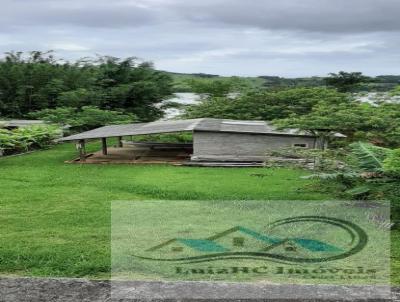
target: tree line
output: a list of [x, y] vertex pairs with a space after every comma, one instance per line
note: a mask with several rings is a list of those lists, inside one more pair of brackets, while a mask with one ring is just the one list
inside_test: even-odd
[[163, 112], [159, 105], [163, 100], [172, 93], [172, 79], [167, 73], [155, 70], [150, 62], [142, 62], [134, 57], [122, 59], [109, 56], [105, 56], [94, 58], [83, 58], [73, 63], [57, 59], [52, 52], [44, 52], [34, 51], [27, 54], [20, 52], [14, 52], [6, 53], [4, 58], [0, 60], [0, 115], [4, 117], [26, 117], [29, 113], [45, 109], [53, 109], [63, 107], [79, 109], [85, 106], [93, 106], [100, 109], [122, 111], [135, 116], [138, 120], [145, 121], [154, 120], [162, 116]]
[[332, 74], [325, 80], [328, 86], [324, 87], [302, 87], [275, 89], [256, 89], [238, 85], [237, 79], [229, 81], [223, 85], [211, 80], [197, 80], [193, 82], [203, 82], [193, 84], [193, 89], [202, 95], [201, 103], [185, 107], [183, 117], [188, 118], [197, 118], [206, 117], [251, 120], [261, 120], [270, 121], [280, 128], [295, 128], [311, 132], [324, 141], [333, 140], [336, 133], [342, 133], [348, 137], [342, 143], [349, 143], [360, 140], [367, 141], [385, 147], [400, 147], [400, 103], [390, 101], [391, 95], [400, 95], [399, 85], [385, 98], [372, 103], [362, 102], [355, 98], [352, 91], [370, 79], [359, 73], [348, 73], [342, 72], [338, 74]]
[[[161, 118], [164, 110], [162, 102], [172, 94], [174, 87], [174, 81], [169, 73], [155, 70], [151, 63], [141, 61], [134, 57], [122, 59], [108, 56], [93, 58], [83, 58], [74, 62], [64, 61], [56, 58], [52, 52], [44, 52], [34, 51], [27, 54], [20, 52], [7, 53], [0, 61], [0, 115], [4, 117], [43, 119], [54, 123], [72, 126], [75, 131], [86, 130], [109, 124], [152, 121]], [[206, 117], [270, 121], [282, 128], [296, 128], [309, 131], [324, 139], [329, 140], [333, 134], [339, 132], [345, 134], [348, 142], [364, 140], [386, 147], [400, 147], [400, 104], [382, 101], [373, 104], [363, 103], [354, 98], [352, 92], [375, 80], [358, 72], [330, 74], [324, 81], [324, 87], [280, 87], [276, 88], [259, 87], [250, 81], [238, 77], [224, 78], [205, 76], [187, 79], [186, 84], [192, 92], [202, 95], [200, 103], [185, 107], [182, 118], [193, 118]], [[398, 86], [391, 91], [392, 96], [400, 94]], [[385, 80], [397, 81], [396, 76], [386, 76]]]

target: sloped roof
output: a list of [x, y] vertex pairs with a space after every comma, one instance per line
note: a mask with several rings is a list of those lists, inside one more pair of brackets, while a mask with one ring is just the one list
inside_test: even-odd
[[150, 122], [151, 123], [140, 123], [120, 125], [113, 125], [101, 127], [96, 129], [73, 135], [61, 139], [58, 141], [70, 141], [86, 139], [104, 138], [111, 137], [165, 133], [191, 131], [231, 132], [240, 133], [268, 134], [279, 135], [302, 136], [313, 136], [311, 134], [294, 129], [278, 130], [268, 122], [262, 121], [250, 121], [236, 120], [220, 119], [202, 118], [200, 119], [174, 120]]
[[0, 120], [0, 123], [4, 124], [7, 127], [23, 127], [37, 125], [41, 125], [45, 124], [45, 121], [39, 120], [21, 120], [14, 119], [10, 120]]

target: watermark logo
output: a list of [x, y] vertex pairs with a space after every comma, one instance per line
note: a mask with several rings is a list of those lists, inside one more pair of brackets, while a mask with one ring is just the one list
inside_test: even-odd
[[341, 219], [322, 216], [298, 216], [278, 220], [259, 230], [240, 225], [228, 229], [205, 238], [193, 238], [189, 236], [184, 238], [172, 238], [145, 250], [142, 254], [133, 256], [144, 260], [155, 261], [185, 263], [196, 263], [236, 259], [264, 260], [286, 264], [295, 263], [319, 263], [347, 258], [363, 250], [368, 242], [368, 237], [365, 231], [355, 223]]

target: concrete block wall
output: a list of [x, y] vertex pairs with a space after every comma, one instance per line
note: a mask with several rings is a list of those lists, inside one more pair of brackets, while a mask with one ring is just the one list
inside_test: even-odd
[[266, 153], [269, 150], [279, 149], [287, 147], [291, 147], [295, 144], [307, 144], [308, 148], [315, 148], [315, 138], [311, 137], [292, 136], [238, 133], [220, 132], [211, 132], [195, 131], [193, 134], [193, 148], [194, 148], [192, 160], [215, 161], [264, 161]]

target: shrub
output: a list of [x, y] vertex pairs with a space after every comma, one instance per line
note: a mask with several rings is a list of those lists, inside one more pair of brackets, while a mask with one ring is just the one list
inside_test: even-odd
[[103, 110], [93, 106], [85, 106], [80, 109], [69, 107], [61, 107], [54, 109], [45, 109], [40, 111], [34, 112], [29, 115], [30, 117], [44, 120], [48, 122], [65, 126], [66, 125], [70, 126], [73, 131], [82, 131], [89, 130], [106, 125], [113, 124], [118, 124], [131, 123], [137, 119], [134, 115], [118, 112], [120, 111]]
[[42, 125], [40, 126], [33, 126], [29, 127], [19, 128], [12, 130], [0, 129], [0, 152], [6, 154], [11, 154], [25, 152], [31, 150], [45, 148], [53, 144], [55, 139], [61, 137], [62, 133], [58, 127], [49, 125], [44, 126]]
[[383, 164], [383, 168], [385, 172], [392, 174], [398, 177], [400, 177], [400, 149], [395, 149], [390, 153], [384, 161]]
[[[323, 172], [338, 170], [342, 169], [344, 166], [343, 160], [345, 155], [344, 151], [341, 149], [332, 150], [330, 149], [325, 150], [315, 149], [311, 149], [296, 147], [288, 147], [275, 150], [268, 150], [266, 154], [267, 158], [267, 166], [273, 166], [275, 161], [274, 157], [288, 159], [290, 159], [285, 163], [290, 166], [293, 165], [300, 167], [304, 167], [309, 168], [309, 163], [312, 163], [313, 170], [320, 171], [325, 171]], [[281, 166], [284, 162], [277, 161], [278, 166]]]

